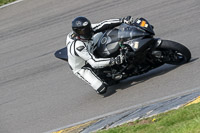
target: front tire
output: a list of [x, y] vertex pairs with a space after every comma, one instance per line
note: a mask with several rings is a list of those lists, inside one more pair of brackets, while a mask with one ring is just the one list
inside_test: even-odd
[[163, 58], [163, 62], [168, 64], [179, 65], [189, 62], [191, 58], [191, 53], [188, 48], [181, 44], [176, 42], [167, 40], [163, 40], [161, 44], [159, 45], [157, 49], [159, 49], [162, 53]]

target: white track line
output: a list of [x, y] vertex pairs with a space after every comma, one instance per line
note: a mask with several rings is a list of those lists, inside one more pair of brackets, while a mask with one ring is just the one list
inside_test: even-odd
[[140, 104], [135, 105], [130, 107], [125, 108], [112, 112], [102, 115], [89, 119], [79, 122], [69, 125], [59, 128], [51, 130], [52, 131], [44, 132], [46, 133], [50, 133], [61, 130], [67, 128], [77, 125], [90, 121], [91, 121], [102, 118], [108, 116], [119, 113], [132, 109], [141, 107], [143, 106], [152, 104], [160, 101], [164, 101], [167, 100], [181, 96], [194, 93], [195, 92], [199, 92], [200, 90], [200, 86], [192, 89], [191, 89], [178, 93], [174, 94], [164, 97], [156, 99]]
[[18, 0], [4, 5], [2, 6], [0, 6], [0, 10], [2, 8], [4, 8], [11, 5], [24, 1], [22, 0]]

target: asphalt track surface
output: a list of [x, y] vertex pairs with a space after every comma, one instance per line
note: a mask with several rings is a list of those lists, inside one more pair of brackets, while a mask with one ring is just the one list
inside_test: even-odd
[[[175, 0], [171, 1], [167, 0], [153, 0], [149, 1], [143, 0], [109, 0], [105, 1], [99, 0], [42, 0], [25, 0], [19, 3], [0, 9], [0, 133], [33, 133], [44, 132], [68, 125], [121, 109], [136, 105], [145, 103], [152, 100], [191, 90], [200, 86], [200, 63], [199, 59], [200, 53], [200, 0]], [[94, 23], [99, 22], [105, 19], [123, 17], [131, 14], [134, 18], [141, 17], [146, 18], [155, 28], [156, 37], [172, 40], [182, 43], [191, 50], [193, 61], [187, 64], [178, 67], [169, 65], [160, 68], [147, 74], [124, 81], [118, 85], [111, 88], [105, 96], [98, 95], [94, 90], [81, 80], [74, 76], [67, 64], [67, 63], [54, 57], [54, 52], [59, 49], [64, 47], [67, 33], [71, 31], [71, 20], [77, 16], [86, 16]]]

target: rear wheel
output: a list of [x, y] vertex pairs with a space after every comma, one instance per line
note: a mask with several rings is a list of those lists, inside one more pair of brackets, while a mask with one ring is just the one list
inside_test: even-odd
[[159, 47], [158, 48], [162, 53], [163, 62], [168, 64], [179, 65], [189, 62], [189, 61], [191, 58], [191, 53], [188, 48], [181, 44], [176, 42], [167, 40], [163, 40]]

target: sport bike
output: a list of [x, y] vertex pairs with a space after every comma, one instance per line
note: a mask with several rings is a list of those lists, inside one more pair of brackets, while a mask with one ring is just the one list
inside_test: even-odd
[[[96, 50], [94, 52], [95, 57], [103, 58], [114, 57], [120, 54], [125, 58], [122, 64], [104, 68], [99, 69], [95, 69], [91, 68], [100, 78], [110, 85], [111, 85], [129, 77], [143, 74], [151, 70], [161, 66], [166, 63], [166, 64], [181, 65], [190, 61], [191, 57], [191, 53], [188, 48], [181, 44], [173, 41], [160, 39], [161, 38], [154, 38], [155, 34], [153, 30], [154, 28], [146, 19], [142, 18], [138, 18], [131, 24], [122, 24], [117, 28], [105, 31], [98, 41]], [[59, 49], [55, 54], [56, 57], [67, 61], [67, 48]]]

